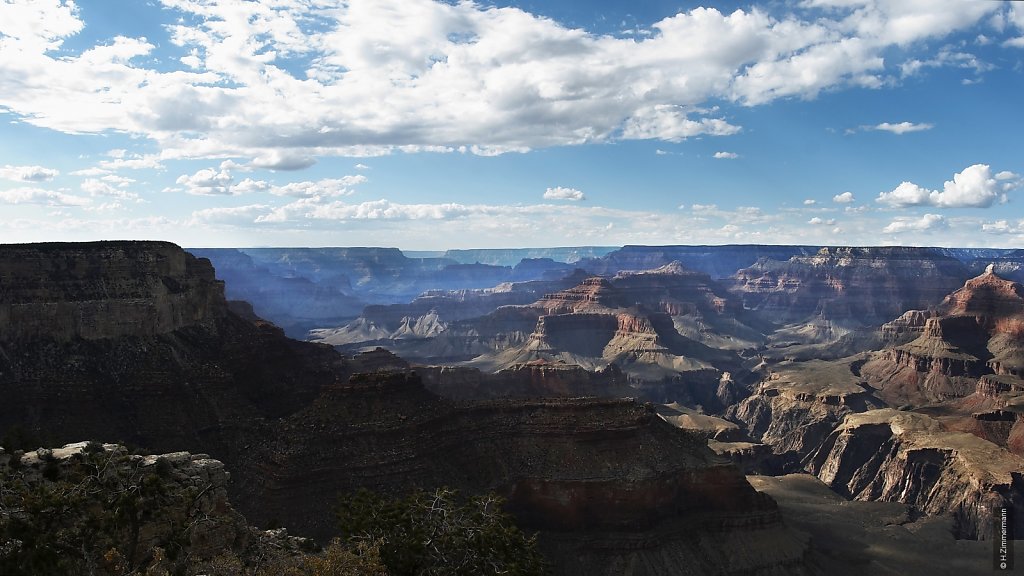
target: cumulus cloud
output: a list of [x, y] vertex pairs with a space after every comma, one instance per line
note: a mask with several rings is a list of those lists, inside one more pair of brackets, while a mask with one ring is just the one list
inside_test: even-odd
[[1020, 220], [1013, 222], [1004, 219], [985, 223], [982, 224], [982, 231], [989, 234], [1024, 234], [1024, 220]]
[[900, 135], [912, 132], [924, 131], [932, 129], [935, 125], [927, 123], [919, 123], [917, 124], [905, 121], [904, 122], [894, 123], [884, 122], [871, 127], [872, 130], [879, 131], [884, 131]]
[[807, 223], [811, 225], [827, 225], [831, 226], [835, 224], [835, 219], [823, 219], [819, 217], [812, 217]]
[[811, 206], [816, 205], [817, 201], [813, 199], [805, 199], [802, 203], [806, 206]]
[[[127, 200], [139, 200], [138, 194], [124, 189], [125, 186], [135, 181], [134, 180], [115, 177], [107, 181], [92, 178], [84, 180], [80, 186], [81, 190], [94, 197], [98, 196], [116, 198]], [[116, 188], [111, 182], [118, 184]]]
[[852, 192], [847, 191], [837, 195], [833, 196], [833, 202], [843, 204], [848, 204], [854, 202], [855, 198]]
[[40, 166], [17, 166], [5, 165], [0, 168], [0, 178], [22, 182], [42, 182], [49, 181], [59, 175], [59, 170], [47, 168]]
[[739, 154], [731, 152], [720, 151], [714, 153], [714, 158], [719, 159], [734, 159], [739, 158]]
[[925, 214], [919, 218], [907, 217], [897, 217], [883, 229], [883, 233], [921, 232], [947, 227], [947, 221], [943, 216], [935, 214]]
[[233, 177], [228, 170], [216, 170], [208, 168], [197, 171], [192, 175], [181, 175], [176, 180], [176, 184], [184, 187], [187, 193], [197, 195], [231, 195], [236, 193], [232, 190]]
[[[386, 154], [397, 151], [462, 150], [484, 154], [628, 139], [676, 141], [700, 135], [733, 135], [741, 129], [723, 115], [704, 108], [708, 102], [727, 101], [752, 106], [787, 97], [812, 98], [824, 90], [883, 86], [900, 72], [909, 76], [939, 57], [924, 58], [904, 70], [892, 47], [928, 47], [920, 41], [940, 38], [970, 27], [1002, 10], [998, 2], [810, 2], [776, 17], [758, 9], [721, 12], [713, 8], [697, 8], [668, 17], [629, 37], [602, 36], [512, 7], [499, 8], [485, 3], [423, 0], [353, 0], [345, 3], [159, 0], [177, 22], [167, 27], [170, 42], [138, 38], [138, 30], [124, 29], [104, 44], [57, 53], [56, 49], [87, 24], [73, 3], [66, 0], [9, 0], [0, 4], [0, 75], [8, 80], [0, 94], [0, 106], [22, 122], [70, 133], [125, 133], [144, 137], [159, 147], [159, 159], [247, 157], [258, 168], [298, 170], [325, 156]], [[108, 160], [105, 169], [140, 167], [155, 158], [123, 158]], [[950, 54], [943, 65], [969, 65]], [[830, 5], [824, 12], [803, 10], [810, 5]], [[161, 49], [160, 68], [153, 63], [157, 43]]]
[[196, 195], [237, 195], [258, 192], [268, 192], [274, 195], [298, 198], [313, 198], [342, 196], [352, 194], [354, 186], [364, 183], [369, 179], [363, 175], [347, 175], [340, 178], [331, 178], [314, 181], [291, 182], [283, 185], [276, 185], [266, 181], [248, 178], [236, 183], [227, 163], [222, 163], [219, 170], [210, 168], [202, 169], [191, 175], [182, 175], [177, 178], [176, 185], [182, 186], [185, 192]]
[[89, 198], [71, 195], [62, 192], [30, 187], [24, 187], [0, 191], [0, 202], [8, 204], [39, 204], [53, 206], [84, 206], [92, 203]]
[[556, 200], [567, 200], [578, 201], [585, 200], [585, 196], [584, 193], [576, 189], [563, 187], [548, 188], [543, 195], [543, 199]]
[[876, 202], [892, 207], [929, 206], [944, 208], [968, 207], [987, 208], [997, 201], [1004, 198], [1004, 188], [992, 174], [989, 165], [975, 164], [954, 175], [953, 179], [944, 183], [943, 191], [926, 189], [916, 184], [904, 181], [892, 191], [880, 193]]
[[317, 181], [306, 181], [290, 183], [283, 186], [274, 186], [269, 189], [271, 193], [279, 196], [302, 197], [330, 197], [348, 195], [353, 192], [352, 187], [367, 181], [366, 177], [362, 175], [353, 175], [335, 179], [324, 179]]

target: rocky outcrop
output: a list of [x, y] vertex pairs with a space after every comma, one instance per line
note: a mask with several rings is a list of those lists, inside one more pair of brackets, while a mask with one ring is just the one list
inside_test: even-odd
[[836, 339], [852, 329], [879, 325], [911, 309], [925, 308], [936, 304], [969, 276], [966, 269], [958, 260], [943, 256], [929, 249], [892, 247], [866, 248], [823, 248], [814, 256], [796, 256], [785, 262], [763, 259], [752, 266], [736, 273], [730, 290], [742, 300], [745, 308], [756, 310], [764, 317], [780, 324], [807, 323], [817, 318], [826, 323], [808, 338]]
[[[359, 318], [339, 328], [324, 328], [310, 331], [309, 340], [332, 345], [344, 352], [355, 351], [371, 346], [385, 346], [409, 359], [428, 361], [438, 358], [423, 358], [420, 354], [431, 354], [441, 348], [449, 349], [446, 359], [459, 354], [459, 348], [463, 348], [460, 359], [468, 359], [479, 354], [479, 330], [464, 329], [462, 322], [491, 314], [499, 307], [530, 304], [547, 292], [569, 288], [585, 278], [581, 271], [548, 281], [505, 283], [492, 288], [477, 290], [435, 290], [426, 292], [407, 304], [373, 305], [364, 308]], [[440, 340], [436, 345], [424, 345], [418, 340]]]
[[842, 361], [815, 361], [781, 364], [772, 368], [770, 373], [758, 386], [753, 394], [728, 409], [727, 415], [730, 419], [743, 423], [749, 435], [756, 440], [771, 447], [775, 457], [769, 468], [777, 473], [799, 470], [806, 456], [813, 453], [846, 415], [885, 406], [866, 385], [858, 372], [860, 359], [850, 358]]
[[1000, 507], [1010, 507], [1016, 534], [1024, 527], [1024, 460], [993, 444], [970, 434], [944, 431], [938, 422], [926, 415], [883, 409], [847, 416], [810, 460], [809, 470], [838, 493], [860, 500], [900, 501], [925, 514], [948, 513], [954, 515], [957, 538], [993, 539], [994, 517]]
[[741, 363], [737, 353], [718, 348], [747, 349], [763, 340], [763, 334], [743, 322], [748, 321], [737, 302], [706, 275], [686, 270], [677, 261], [653, 270], [620, 274], [611, 279], [598, 277], [589, 278], [569, 289], [547, 295], [531, 305], [518, 308], [524, 317], [532, 312], [538, 319], [527, 339], [517, 346], [510, 346], [474, 359], [470, 365], [493, 371], [516, 364], [540, 360], [579, 365], [589, 369], [599, 369], [612, 363], [620, 366], [641, 388], [650, 384], [705, 371], [734, 371]]
[[[26, 574], [64, 569], [71, 573], [97, 572], [98, 564], [108, 569], [102, 572], [136, 571], [193, 573], [211, 559], [231, 555], [243, 565], [265, 564], [314, 549], [311, 540], [287, 536], [286, 530], [262, 531], [251, 526], [234, 508], [228, 496], [229, 475], [224, 464], [205, 455], [180, 452], [156, 455], [133, 455], [123, 445], [81, 442], [58, 447], [8, 453], [0, 448], [0, 571]], [[55, 563], [46, 559], [47, 546], [62, 558]], [[19, 561], [28, 562], [27, 566], [14, 565]]]
[[222, 283], [215, 279], [213, 269], [208, 261], [197, 259], [169, 243], [119, 242], [100, 242], [88, 244], [33, 244], [0, 246], [0, 341], [29, 341], [43, 338], [56, 341], [109, 339], [127, 336], [153, 336], [168, 333], [189, 326], [216, 321], [226, 313]]
[[983, 274], [967, 281], [963, 287], [950, 294], [932, 310], [909, 312], [883, 327], [883, 331], [908, 337], [917, 334], [917, 338], [883, 351], [863, 367], [870, 383], [894, 404], [916, 403], [962, 397], [972, 394], [979, 385], [979, 379], [987, 374], [1018, 376], [1024, 373], [1024, 346], [1020, 337], [1024, 330], [1024, 286], [997, 276], [990, 265]]
[[[637, 561], [650, 562], [652, 573], [669, 573], [675, 561], [684, 561], [696, 573], [755, 573], [776, 568], [800, 570], [804, 544], [782, 528], [772, 503], [748, 488], [738, 470], [708, 451], [703, 437], [680, 430], [663, 421], [653, 409], [628, 400], [562, 399], [488, 402], [457, 407], [426, 392], [416, 377], [405, 373], [358, 378], [328, 390], [308, 408], [284, 421], [274, 441], [251, 452], [245, 466], [253, 480], [242, 485], [246, 498], [260, 503], [261, 515], [276, 515], [287, 525], [317, 536], [330, 532], [330, 518], [310, 511], [336, 495], [365, 485], [396, 493], [419, 486], [446, 485], [472, 493], [492, 489], [508, 498], [510, 509], [524, 526], [540, 531], [540, 541], [559, 574], [614, 574], [618, 568]], [[731, 560], [715, 539], [740, 538], [758, 552]]]

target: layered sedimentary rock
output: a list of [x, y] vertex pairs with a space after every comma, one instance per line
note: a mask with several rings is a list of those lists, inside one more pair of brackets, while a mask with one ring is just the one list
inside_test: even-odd
[[74, 339], [95, 340], [128, 336], [151, 336], [165, 334], [189, 325], [214, 321], [223, 315], [223, 284], [217, 281], [208, 262], [197, 260], [169, 243], [105, 242], [90, 244], [41, 244], [0, 246], [0, 339], [6, 341], [25, 341], [42, 338], [64, 341]]
[[709, 275], [713, 278], [727, 278], [735, 274], [738, 269], [749, 267], [763, 257], [781, 261], [795, 256], [815, 254], [819, 247], [802, 246], [731, 245], [723, 246], [625, 246], [620, 249], [607, 253], [602, 257], [581, 260], [576, 264], [594, 274], [613, 275], [622, 272], [648, 270], [669, 264], [676, 261], [686, 267]]
[[[372, 304], [383, 304], [408, 302], [427, 290], [482, 289], [507, 281], [543, 279], [548, 271], [564, 271], [566, 264], [549, 260], [538, 261], [516, 270], [510, 265], [499, 266], [472, 261], [462, 262], [449, 258], [409, 258], [396, 248], [355, 247], [351, 248], [247, 248], [239, 250], [205, 249], [197, 251], [212, 260], [217, 267], [236, 267], [239, 251], [249, 257], [256, 268], [280, 281], [305, 281], [326, 292], [338, 290]], [[286, 306], [288, 302], [279, 302], [280, 295], [257, 292], [263, 300], [253, 301], [257, 309]], [[330, 326], [329, 320], [338, 315], [325, 316], [317, 327]], [[247, 273], [245, 267], [236, 269], [241, 277]]]
[[[429, 394], [412, 374], [393, 374], [359, 378], [328, 390], [309, 407], [284, 421], [276, 440], [250, 454], [243, 468], [254, 471], [242, 488], [248, 498], [260, 502], [263, 514], [277, 514], [286, 524], [318, 536], [330, 532], [329, 518], [295, 506], [294, 494], [300, 490], [309, 501], [325, 502], [336, 494], [363, 486], [398, 492], [417, 486], [446, 485], [470, 492], [494, 490], [508, 497], [510, 509], [524, 526], [541, 531], [541, 544], [561, 574], [618, 574], [633, 562], [644, 562], [654, 574], [671, 573], [681, 561], [696, 573], [739, 573], [781, 568], [800, 571], [803, 543], [782, 528], [772, 503], [751, 490], [736, 468], [714, 457], [702, 438], [677, 429], [659, 418], [654, 409], [626, 400], [575, 399], [489, 402], [457, 407]], [[748, 551], [734, 559], [721, 547], [731, 541], [742, 545]]]
[[569, 289], [546, 295], [532, 305], [521, 308], [523, 314], [534, 313], [537, 323], [524, 343], [474, 360], [474, 365], [493, 369], [539, 359], [578, 364], [588, 368], [599, 368], [615, 362], [635, 379], [649, 381], [675, 377], [678, 373], [736, 367], [737, 355], [717, 348], [747, 348], [762, 342], [763, 334], [743, 322], [750, 321], [732, 298], [705, 274], [689, 271], [676, 262], [649, 271], [620, 274], [610, 279], [598, 277], [589, 278]]
[[[416, 344], [409, 341], [440, 336], [453, 323], [486, 315], [502, 306], [529, 304], [547, 292], [568, 288], [585, 278], [584, 272], [579, 271], [554, 280], [511, 283], [504, 283], [493, 288], [474, 290], [435, 290], [426, 292], [407, 304], [373, 305], [365, 307], [358, 319], [338, 328], [324, 328], [311, 331], [309, 336], [312, 341], [330, 344], [344, 351], [374, 346], [385, 345], [408, 358], [416, 360], [418, 349]], [[448, 345], [454, 349], [459, 345], [454, 340]]]
[[910, 311], [882, 327], [897, 342], [916, 338], [883, 351], [863, 367], [870, 383], [893, 403], [936, 401], [967, 396], [975, 392], [980, 378], [987, 374], [1006, 375], [1020, 377], [1024, 372], [1024, 289], [1020, 284], [1002, 278], [993, 272], [995, 266], [989, 266], [983, 274], [967, 281], [963, 287], [950, 294], [938, 305], [930, 310]]
[[1024, 528], [1024, 460], [993, 444], [970, 434], [945, 431], [937, 421], [925, 415], [884, 409], [848, 416], [830, 436], [810, 461], [809, 470], [839, 493], [860, 500], [900, 501], [925, 514], [948, 513], [954, 515], [957, 538], [993, 539], [994, 519], [1000, 507], [1009, 507], [1015, 533]]
[[727, 413], [730, 418], [744, 424], [749, 435], [756, 440], [769, 446], [776, 457], [768, 467], [776, 472], [799, 470], [807, 455], [812, 454], [846, 415], [873, 409], [886, 405], [866, 385], [859, 373], [860, 359], [851, 358], [841, 361], [817, 361], [783, 364], [774, 367], [751, 395], [730, 408]]
[[801, 325], [789, 335], [798, 341], [833, 340], [856, 328], [880, 325], [910, 309], [919, 309], [937, 304], [968, 277], [967, 269], [959, 261], [939, 254], [929, 249], [892, 247], [878, 248], [841, 248], [823, 248], [814, 256], [796, 256], [785, 262], [763, 259], [736, 274], [731, 289], [742, 301], [744, 306], [777, 323]]

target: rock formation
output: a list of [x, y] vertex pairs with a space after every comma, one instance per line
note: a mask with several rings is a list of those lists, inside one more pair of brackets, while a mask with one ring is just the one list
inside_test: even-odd
[[911, 309], [924, 308], [936, 304], [969, 276], [966, 268], [958, 261], [929, 249], [892, 247], [878, 248], [841, 248], [823, 248], [814, 256], [796, 256], [785, 262], [766, 259], [736, 273], [731, 289], [742, 301], [745, 308], [758, 311], [763, 317], [783, 325], [794, 325], [793, 329], [776, 337], [803, 341], [834, 340], [856, 328], [877, 326]]
[[[541, 543], [560, 574], [618, 574], [637, 561], [658, 573], [670, 573], [675, 562], [684, 562], [696, 573], [739, 573], [781, 566], [799, 572], [804, 543], [782, 528], [772, 503], [748, 488], [738, 470], [709, 451], [702, 436], [681, 431], [661, 419], [653, 409], [628, 400], [564, 399], [489, 402], [456, 407], [428, 393], [413, 374], [379, 375], [353, 378], [352, 382], [326, 390], [312, 405], [283, 422], [276, 440], [250, 453], [243, 468], [254, 470], [240, 489], [260, 505], [264, 514], [276, 514], [288, 525], [319, 536], [329, 530], [329, 518], [295, 506], [294, 494], [298, 491], [317, 503], [362, 485], [400, 492], [414, 486], [443, 484], [471, 492], [494, 490], [508, 497], [510, 509], [527, 528], [541, 530]], [[734, 542], [746, 551], [733, 559], [721, 547], [723, 542]]]
[[960, 538], [992, 540], [995, 514], [999, 507], [1010, 507], [1016, 534], [1024, 527], [1024, 460], [991, 443], [970, 434], [945, 431], [937, 421], [924, 415], [883, 409], [860, 414], [850, 414], [830, 436], [810, 461], [810, 471], [843, 496], [864, 500], [900, 501], [923, 513], [950, 513], [954, 516], [956, 535]]
[[727, 245], [723, 246], [625, 246], [620, 249], [610, 252], [599, 258], [581, 259], [576, 265], [594, 274], [611, 276], [621, 272], [651, 270], [677, 261], [687, 268], [707, 274], [713, 278], [720, 279], [729, 278], [738, 270], [752, 265], [760, 259], [765, 258], [781, 261], [797, 256], [814, 254], [819, 248], [808, 246]]
[[979, 276], [969, 280], [932, 309], [907, 312], [882, 328], [895, 342], [911, 340], [880, 352], [863, 369], [873, 387], [880, 388], [880, 394], [895, 405], [906, 402], [919, 403], [967, 396], [975, 392], [982, 376], [990, 373], [1019, 379], [1024, 373], [1024, 290], [1020, 284], [1001, 278], [993, 272], [995, 266], [990, 266]]
[[762, 465], [777, 473], [800, 470], [807, 455], [812, 454], [846, 415], [886, 406], [866, 385], [858, 371], [862, 360], [850, 358], [842, 361], [813, 361], [781, 364], [773, 367], [751, 395], [728, 409], [727, 414], [729, 418], [744, 424], [747, 432], [752, 438], [770, 447], [775, 457]]
[[[208, 561], [229, 555], [249, 565], [300, 556], [315, 546], [310, 540], [288, 536], [286, 530], [262, 531], [248, 525], [244, 517], [235, 510], [228, 496], [229, 475], [224, 464], [205, 455], [182, 452], [146, 456], [130, 453], [123, 445], [80, 442], [58, 448], [9, 453], [0, 447], [0, 569], [3, 573], [30, 574], [40, 570], [77, 572], [96, 571], [97, 564], [106, 564], [106, 573], [149, 570], [196, 573]], [[33, 547], [54, 547], [49, 557], [46, 552]]]

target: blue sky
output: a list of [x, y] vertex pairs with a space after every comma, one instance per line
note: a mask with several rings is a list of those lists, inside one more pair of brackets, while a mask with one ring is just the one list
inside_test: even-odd
[[1024, 4], [982, 0], [808, 0], [800, 2], [731, 3], [370, 0], [159, 0], [113, 3], [100, 0], [8, 0], [0, 4], [0, 243], [128, 238], [170, 240], [186, 246], [312, 246], [379, 245], [413, 249], [579, 245], [776, 243], [1024, 247], [1024, 159], [1019, 142], [1024, 127]]

